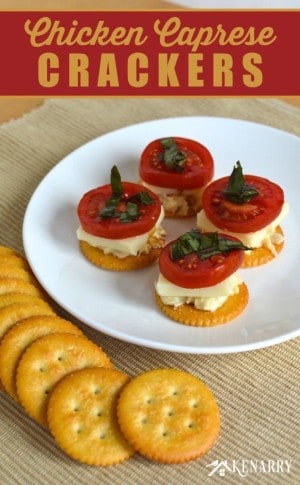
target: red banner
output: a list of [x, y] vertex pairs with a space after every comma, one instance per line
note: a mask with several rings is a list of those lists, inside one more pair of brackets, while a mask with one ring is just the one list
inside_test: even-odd
[[93, 11], [43, 12], [3, 11], [0, 15], [0, 44], [1, 62], [0, 95], [5, 96], [232, 96], [294, 96], [300, 94], [300, 70], [298, 65], [300, 32], [300, 10], [294, 11], [154, 11]]

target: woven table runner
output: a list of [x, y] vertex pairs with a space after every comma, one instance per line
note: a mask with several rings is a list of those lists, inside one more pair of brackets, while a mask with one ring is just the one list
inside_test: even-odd
[[[73, 460], [60, 451], [48, 431], [35, 423], [22, 408], [0, 390], [0, 483], [5, 485], [26, 484], [141, 484], [204, 484], [208, 483], [299, 484], [300, 468], [299, 386], [300, 380], [299, 338], [269, 348], [243, 353], [220, 355], [192, 355], [155, 350], [126, 343], [100, 333], [82, 324], [85, 333], [106, 351], [116, 367], [132, 376], [155, 367], [173, 367], [182, 369], [197, 375], [212, 389], [220, 405], [222, 424], [219, 439], [209, 453], [200, 459], [181, 465], [163, 465], [148, 460], [137, 454], [122, 464], [106, 468], [86, 466]], [[114, 99], [49, 99], [38, 109], [0, 127], [0, 243], [22, 252], [22, 222], [27, 205], [36, 187], [50, 169], [75, 148], [96, 137], [121, 127], [148, 120], [181, 116], [218, 116], [249, 120], [278, 128], [300, 136], [300, 110], [274, 99], [217, 99], [118, 98]], [[225, 470], [209, 476], [213, 462]], [[255, 463], [261, 468], [256, 472], [253, 468]], [[226, 471], [226, 464], [231, 467], [231, 472]], [[286, 462], [291, 466], [288, 472]], [[246, 476], [241, 478], [242, 470]]]

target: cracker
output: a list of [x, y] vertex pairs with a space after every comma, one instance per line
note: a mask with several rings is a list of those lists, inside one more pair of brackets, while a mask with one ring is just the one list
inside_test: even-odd
[[15, 250], [11, 248], [6, 246], [0, 245], [0, 256], [7, 255], [17, 255], [17, 256], [19, 255]]
[[164, 463], [183, 463], [197, 458], [208, 452], [213, 445], [219, 434], [220, 426], [220, 417], [218, 405], [212, 393], [201, 380], [187, 372], [175, 369], [155, 369], [146, 372], [132, 379], [121, 392], [117, 408], [118, 419], [121, 430], [128, 441], [139, 453], [151, 459]]
[[4, 266], [6, 265], [13, 266], [17, 268], [21, 268], [30, 271], [30, 267], [27, 261], [23, 256], [15, 254], [3, 254], [5, 255], [0, 255], [0, 266]]
[[11, 278], [20, 279], [24, 281], [26, 281], [35, 285], [38, 285], [37, 281], [32, 272], [29, 271], [22, 268], [6, 264], [8, 265], [0, 265], [0, 278]]
[[25, 319], [35, 315], [55, 315], [54, 311], [46, 301], [40, 299], [33, 303], [17, 303], [9, 305], [5, 307], [0, 310], [0, 340], [8, 330], [14, 325], [18, 322]]
[[0, 343], [0, 378], [6, 392], [18, 401], [16, 386], [15, 382], [16, 378], [16, 372], [18, 363], [24, 351], [37, 339], [51, 333], [74, 333], [80, 335], [83, 333], [77, 326], [65, 319], [55, 316], [34, 316], [21, 321], [14, 325], [11, 329], [7, 331]]
[[62, 379], [54, 388], [51, 394], [47, 408], [47, 417], [50, 430], [59, 446], [71, 457], [85, 464], [99, 466], [107, 466], [117, 464], [133, 456], [134, 450], [126, 441], [119, 429], [116, 413], [116, 404], [120, 391], [129, 380], [128, 376], [115, 369], [93, 368], [86, 368], [77, 371]]
[[95, 265], [104, 269], [115, 271], [129, 271], [141, 269], [146, 267], [150, 265], [158, 259], [161, 249], [162, 248], [157, 248], [153, 249], [147, 254], [141, 254], [137, 256], [130, 255], [124, 258], [119, 258], [111, 254], [105, 254], [101, 249], [94, 247], [90, 245], [84, 241], [80, 241], [80, 248], [83, 254], [89, 261]]
[[[277, 256], [282, 250], [284, 246], [284, 240], [278, 244], [274, 244], [275, 250], [277, 254], [275, 254], [268, 248], [264, 246], [246, 252], [245, 255], [244, 261], [241, 267], [244, 268], [248, 268], [262, 265], [267, 263], [277, 257]], [[284, 237], [283, 229], [279, 226], [277, 226], [276, 231], [279, 234]]]
[[0, 295], [8, 293], [20, 293], [25, 294], [42, 297], [45, 297], [45, 293], [43, 291], [40, 287], [26, 281], [14, 278], [0, 278]]
[[13, 304], [30, 303], [39, 303], [41, 300], [41, 298], [37, 296], [30, 295], [19, 293], [5, 293], [7, 294], [0, 295], [0, 310], [8, 306]]
[[237, 317], [246, 307], [248, 303], [249, 297], [248, 289], [245, 283], [242, 283], [239, 287], [239, 293], [229, 296], [223, 305], [222, 305], [214, 311], [200, 310], [189, 304], [185, 304], [175, 307], [164, 304], [159, 295], [155, 292], [155, 298], [158, 305], [163, 312], [169, 317], [177, 322], [192, 326], [201, 327], [213, 326], [226, 323]]
[[110, 360], [104, 351], [94, 343], [83, 336], [64, 333], [55, 333], [39, 338], [26, 349], [21, 358], [18, 365], [16, 377], [16, 385], [19, 401], [30, 416], [42, 425], [47, 426], [47, 418], [46, 413], [49, 396], [54, 386], [61, 378], [78, 369], [89, 367], [112, 367]]

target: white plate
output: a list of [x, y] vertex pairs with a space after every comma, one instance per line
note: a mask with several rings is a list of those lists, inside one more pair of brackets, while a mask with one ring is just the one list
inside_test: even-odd
[[[67, 156], [47, 174], [34, 193], [26, 211], [23, 228], [23, 236], [25, 252], [35, 274], [48, 293], [69, 313], [97, 330], [127, 342], [163, 350], [190, 353], [228, 353], [251, 350], [283, 342], [300, 334], [300, 307], [299, 302], [300, 272], [299, 268], [300, 212], [299, 179], [300, 138], [269, 127], [239, 120], [209, 117], [183, 117], [151, 121], [113, 131], [86, 144]], [[153, 283], [159, 270], [156, 263], [150, 268], [130, 273], [117, 273], [101, 270], [90, 264], [80, 253], [75, 233], [78, 226], [76, 206], [83, 193], [94, 187], [108, 182], [112, 165], [117, 164], [123, 178], [134, 181], [138, 179], [138, 164], [140, 153], [147, 143], [156, 138], [175, 135], [196, 139], [207, 145], [213, 154], [215, 161], [215, 178], [230, 173], [237, 160], [241, 161], [245, 172], [258, 174], [279, 183], [284, 189], [291, 208], [289, 214], [282, 224], [286, 237], [284, 250], [277, 259], [260, 268], [241, 270], [242, 275], [248, 286], [251, 296], [247, 309], [234, 322], [212, 328], [193, 328], [171, 321], [157, 308], [153, 298]], [[171, 239], [195, 226], [195, 219], [183, 221], [165, 221], [164, 225]]]

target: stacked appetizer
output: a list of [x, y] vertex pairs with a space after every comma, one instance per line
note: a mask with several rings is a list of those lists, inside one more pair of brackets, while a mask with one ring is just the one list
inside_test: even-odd
[[147, 188], [131, 182], [122, 181], [118, 170], [115, 165], [111, 171], [111, 183], [96, 188], [84, 194], [79, 203], [77, 211], [80, 222], [80, 226], [76, 233], [80, 243], [80, 248], [89, 261], [96, 265], [106, 269], [121, 271], [138, 269], [149, 265], [158, 258], [161, 249], [165, 242], [165, 233], [161, 226], [164, 215], [164, 211], [159, 199], [156, 195]]
[[243, 175], [241, 163], [237, 162], [230, 176], [217, 179], [207, 186], [203, 193], [202, 204], [202, 209], [197, 215], [197, 226], [204, 231], [220, 231], [237, 238], [252, 249], [246, 252], [243, 267], [249, 267], [263, 264], [274, 258], [282, 249], [284, 242], [284, 234], [279, 224], [288, 212], [288, 205], [284, 199], [284, 193], [280, 186], [263, 177], [252, 175]]
[[175, 321], [194, 326], [210, 326], [224, 323], [238, 316], [244, 309], [248, 302], [248, 289], [237, 272], [243, 262], [244, 256], [244, 251], [248, 249], [240, 241], [233, 237], [215, 232], [211, 233], [202, 233], [198, 229], [194, 229], [166, 245], [161, 252], [159, 259], [160, 274], [155, 284], [156, 301], [162, 311]]
[[140, 176], [142, 185], [148, 188], [158, 195], [163, 205], [166, 217], [185, 217], [194, 216], [200, 209], [203, 189], [212, 179], [214, 171], [214, 165], [213, 158], [209, 150], [203, 145], [196, 141], [184, 138], [176, 137], [170, 137], [155, 140], [148, 144], [141, 155], [140, 166]]

